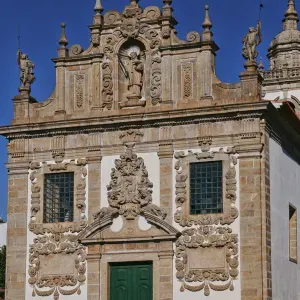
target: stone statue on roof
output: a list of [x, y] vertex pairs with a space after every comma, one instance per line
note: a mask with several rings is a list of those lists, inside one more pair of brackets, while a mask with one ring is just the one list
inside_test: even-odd
[[257, 24], [256, 28], [252, 27], [249, 28], [249, 31], [243, 40], [243, 56], [247, 61], [251, 62], [256, 61], [256, 58], [258, 54], [257, 50], [257, 46], [261, 43], [262, 39], [261, 30], [261, 23], [260, 20]]
[[17, 58], [18, 64], [20, 68], [20, 78], [22, 85], [21, 87], [30, 89], [31, 84], [35, 81], [35, 78], [33, 70], [35, 68], [35, 64], [31, 61], [29, 59], [28, 55], [21, 52], [23, 51], [19, 50], [17, 54]]

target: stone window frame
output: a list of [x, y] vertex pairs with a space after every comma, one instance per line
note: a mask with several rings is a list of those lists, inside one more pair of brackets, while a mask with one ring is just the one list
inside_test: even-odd
[[[36, 234], [36, 235], [48, 233], [64, 233], [66, 232], [77, 233], [83, 230], [87, 226], [86, 207], [86, 199], [87, 159], [76, 159], [74, 160], [70, 160], [58, 163], [32, 162], [29, 167], [29, 175], [31, 186], [31, 207], [30, 209], [31, 213], [29, 226], [29, 230]], [[44, 223], [44, 174], [67, 173], [74, 173], [74, 203], [73, 222]]]
[[[202, 152], [197, 152], [189, 150], [186, 155], [186, 151], [180, 151], [175, 153], [174, 156], [176, 160], [175, 164], [176, 176], [175, 182], [176, 208], [174, 219], [176, 223], [183, 227], [190, 227], [194, 225], [229, 225], [233, 223], [238, 216], [239, 212], [235, 205], [237, 196], [236, 194], [237, 186], [236, 169], [237, 159], [234, 148], [228, 146], [225, 151], [223, 147], [218, 151], [214, 151], [202, 150]], [[190, 191], [189, 187], [190, 179], [190, 163], [201, 162], [209, 162], [211, 161], [222, 161], [223, 177], [223, 213], [217, 214], [208, 214], [190, 215]]]
[[[289, 236], [288, 234], [289, 240], [289, 261], [294, 262], [292, 263], [298, 264], [298, 232], [297, 228], [298, 224], [297, 217], [297, 209], [293, 204], [289, 203]], [[292, 222], [296, 224], [295, 228], [295, 232], [292, 237], [291, 229], [291, 226], [293, 226]], [[292, 242], [295, 241], [296, 245], [292, 246]], [[295, 217], [295, 221], [291, 219]], [[291, 210], [293, 211], [292, 216], [291, 214]], [[295, 252], [293, 256], [292, 252]]]

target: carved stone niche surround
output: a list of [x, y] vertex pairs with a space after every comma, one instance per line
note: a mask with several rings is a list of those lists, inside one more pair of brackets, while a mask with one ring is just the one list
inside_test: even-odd
[[[79, 234], [78, 238], [81, 244], [88, 247], [88, 277], [97, 279], [88, 282], [88, 299], [109, 299], [109, 269], [110, 263], [121, 262], [152, 261], [153, 265], [153, 300], [172, 299], [173, 287], [173, 259], [174, 253], [173, 246], [180, 233], [163, 219], [167, 218], [164, 210], [152, 203], [152, 189], [153, 185], [150, 181], [143, 159], [133, 152], [134, 143], [125, 143], [126, 151], [115, 162], [115, 167], [111, 173], [111, 181], [107, 188], [108, 201], [110, 206], [102, 208], [94, 216], [94, 222]], [[133, 139], [137, 136], [130, 132], [121, 136], [123, 140]], [[116, 222], [121, 224], [117, 230], [111, 226]]]
[[[87, 163], [86, 159], [77, 159], [75, 160], [67, 160], [57, 163], [48, 163], [32, 162], [29, 167], [29, 176], [31, 184], [31, 206], [30, 210], [31, 214], [29, 226], [29, 230], [36, 234], [36, 235], [48, 233], [52, 233], [52, 234], [69, 232], [74, 233], [78, 233], [87, 226], [87, 219], [85, 214], [86, 210], [86, 189], [87, 169], [86, 167]], [[66, 222], [53, 224], [49, 223], [43, 223], [44, 203], [44, 174], [63, 173], [68, 172], [74, 173], [74, 215], [73, 222]]]
[[[235, 206], [236, 198], [236, 192], [237, 186], [235, 165], [237, 164], [237, 157], [234, 155], [235, 151], [233, 147], [222, 148], [218, 151], [209, 151], [209, 148], [203, 147], [201, 152], [194, 152], [190, 151], [187, 153], [183, 151], [177, 152], [174, 155], [175, 159], [176, 181], [175, 191], [176, 195], [176, 207], [177, 207], [174, 218], [176, 223], [183, 227], [190, 227], [194, 225], [229, 225], [233, 223], [239, 214], [238, 210]], [[190, 174], [190, 163], [201, 162], [209, 162], [212, 161], [222, 161], [223, 177], [223, 213], [219, 214], [208, 214], [190, 215], [190, 188], [189, 186], [190, 182], [189, 178]]]

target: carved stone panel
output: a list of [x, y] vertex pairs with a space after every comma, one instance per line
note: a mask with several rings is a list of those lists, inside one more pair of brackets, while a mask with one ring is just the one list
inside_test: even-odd
[[234, 286], [233, 282], [237, 277], [239, 273], [238, 268], [239, 264], [238, 255], [238, 239], [237, 235], [232, 233], [232, 229], [227, 227], [207, 226], [200, 226], [198, 227], [184, 230], [176, 243], [176, 276], [181, 282], [181, 292], [188, 290], [192, 292], [204, 291], [205, 296], [209, 296], [211, 289], [215, 291], [224, 291], [228, 289], [234, 291]]
[[[235, 166], [237, 163], [237, 159], [235, 155], [233, 155], [234, 149], [229, 147], [216, 152], [212, 151], [209, 151], [209, 147], [207, 141], [201, 140], [202, 150], [201, 152], [194, 152], [190, 151], [187, 153], [183, 151], [175, 153], [176, 187], [175, 185], [176, 203], [177, 208], [175, 214], [175, 222], [179, 223], [182, 227], [190, 227], [194, 225], [219, 225], [217, 224], [226, 225], [232, 224], [238, 216], [238, 210], [235, 205], [236, 199], [236, 182], [236, 173]], [[208, 214], [190, 215], [189, 210], [190, 205], [189, 170], [190, 163], [196, 162], [200, 162], [203, 161], [222, 161], [223, 168], [223, 213], [219, 214]]]
[[103, 83], [102, 96], [102, 108], [107, 108], [105, 109], [111, 110], [113, 107], [113, 77], [112, 79], [113, 70], [112, 63], [108, 62], [102, 64], [102, 79]]
[[74, 81], [75, 81], [74, 86], [75, 92], [74, 90], [75, 100], [75, 109], [82, 109], [84, 106], [85, 87], [85, 75], [81, 74], [78, 74], [74, 75]]
[[47, 297], [53, 295], [54, 300], [58, 300], [61, 295], [72, 295], [76, 293], [79, 295], [81, 294], [81, 286], [86, 280], [86, 248], [79, 243], [76, 235], [59, 233], [53, 234], [50, 233], [34, 239], [34, 243], [30, 245], [29, 256], [29, 279], [28, 281], [32, 288], [32, 296]]
[[196, 61], [194, 60], [185, 60], [178, 62], [177, 72], [178, 80], [178, 100], [185, 100], [196, 99], [197, 97], [196, 93], [197, 87], [197, 80], [196, 65]]

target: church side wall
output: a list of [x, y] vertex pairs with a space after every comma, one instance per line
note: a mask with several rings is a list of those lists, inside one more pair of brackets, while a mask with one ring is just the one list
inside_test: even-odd
[[0, 225], [0, 247], [3, 247], [1, 246], [6, 245], [7, 241], [6, 242], [7, 236], [7, 224], [5, 223], [1, 224]]
[[[300, 189], [299, 185], [300, 175], [300, 167], [298, 163], [291, 158], [275, 140], [270, 139], [270, 175], [271, 189], [270, 193], [271, 199], [271, 232], [272, 266], [272, 276], [273, 300], [286, 299], [298, 299], [300, 295], [300, 288], [299, 284], [300, 276], [300, 269], [299, 265], [289, 260], [289, 203], [297, 208], [298, 219], [299, 221], [300, 202], [299, 197]], [[300, 225], [298, 220], [298, 242], [300, 237]], [[300, 253], [298, 245], [298, 258]]]

